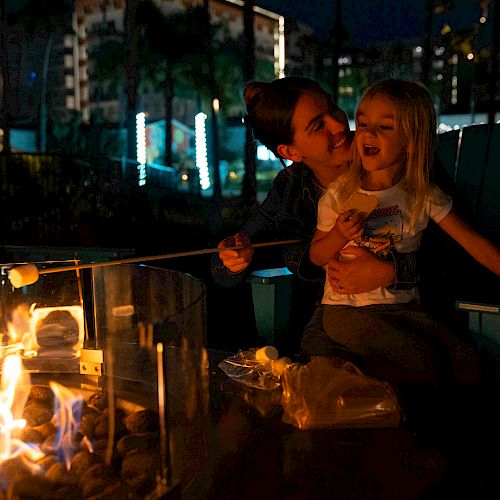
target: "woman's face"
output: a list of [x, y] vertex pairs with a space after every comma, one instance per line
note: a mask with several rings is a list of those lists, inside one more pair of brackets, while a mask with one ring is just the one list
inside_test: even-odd
[[325, 93], [313, 93], [309, 92], [303, 94], [299, 99], [292, 117], [292, 124], [294, 131], [293, 149], [305, 164], [313, 170], [343, 166], [349, 161], [352, 136], [349, 130], [349, 126], [346, 114], [337, 106], [331, 102], [330, 97]]

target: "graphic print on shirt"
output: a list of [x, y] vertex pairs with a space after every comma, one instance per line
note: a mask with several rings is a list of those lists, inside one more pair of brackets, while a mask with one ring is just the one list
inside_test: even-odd
[[396, 242], [400, 240], [403, 232], [403, 216], [401, 210], [397, 204], [386, 207], [379, 207], [375, 208], [365, 222], [365, 229], [364, 234], [361, 238], [356, 240], [357, 245], [367, 249], [374, 254], [382, 258], [387, 258], [391, 250], [395, 248]]

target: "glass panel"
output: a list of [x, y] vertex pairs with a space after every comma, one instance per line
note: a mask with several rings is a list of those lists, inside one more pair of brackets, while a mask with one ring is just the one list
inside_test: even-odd
[[[105, 368], [108, 378], [112, 378], [117, 396], [121, 396], [138, 382], [142, 385], [141, 394], [148, 400], [142, 402], [149, 407], [154, 399], [155, 405], [166, 420], [162, 445], [166, 459], [166, 481], [172, 485], [179, 483], [185, 487], [201, 470], [207, 455], [206, 430], [208, 406], [208, 362], [205, 347], [206, 322], [205, 290], [201, 281], [183, 273], [138, 265], [121, 265], [93, 269], [94, 307], [96, 335], [96, 347], [106, 353]], [[166, 403], [161, 403], [164, 394]]]
[[81, 287], [75, 272], [56, 273], [47, 275], [41, 275], [36, 283], [17, 289], [13, 288], [8, 278], [9, 267], [2, 267], [0, 273], [1, 280], [0, 293], [0, 333], [1, 339], [0, 358], [12, 352], [18, 352], [21, 356], [25, 370], [36, 372], [60, 372], [79, 373], [79, 359], [85, 336], [84, 316], [82, 302]]

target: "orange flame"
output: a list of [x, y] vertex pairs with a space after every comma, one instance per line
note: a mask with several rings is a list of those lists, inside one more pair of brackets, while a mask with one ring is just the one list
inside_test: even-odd
[[23, 453], [31, 462], [35, 462], [45, 455], [36, 447], [31, 447], [20, 440], [12, 437], [13, 433], [24, 428], [26, 424], [25, 420], [21, 418], [24, 406], [29, 394], [29, 375], [23, 370], [20, 356], [17, 354], [10, 354], [3, 360], [0, 396], [0, 462]]
[[0, 357], [4, 357], [16, 352], [21, 352], [26, 357], [32, 357], [37, 355], [38, 344], [30, 323], [31, 314], [26, 304], [21, 304], [16, 307], [12, 313], [11, 318], [7, 325], [7, 345], [1, 346], [0, 351]]

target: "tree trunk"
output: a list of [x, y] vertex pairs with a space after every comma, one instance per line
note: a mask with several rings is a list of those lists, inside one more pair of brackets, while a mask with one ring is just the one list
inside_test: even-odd
[[221, 203], [222, 199], [221, 182], [220, 178], [219, 159], [219, 137], [218, 116], [218, 112], [214, 108], [212, 101], [211, 112], [212, 142], [212, 151], [213, 173], [213, 194], [214, 202], [218, 207]]
[[39, 129], [39, 149], [41, 153], [45, 153], [47, 148], [47, 99], [48, 77], [50, 58], [54, 41], [54, 35], [49, 33], [44, 52], [41, 79], [40, 102]]
[[[106, 41], [107, 35], [106, 31], [107, 21], [107, 8], [108, 6], [106, 2], [105, 2], [100, 6], [102, 15], [101, 20], [101, 26], [98, 31], [99, 41], [99, 46], [102, 47]], [[102, 121], [101, 99], [102, 93], [102, 77], [98, 73], [96, 81], [95, 94], [94, 103], [95, 108], [95, 113]]]
[[3, 82], [3, 92], [0, 110], [0, 125], [3, 129], [3, 152], [10, 153], [10, 106], [11, 93], [8, 54], [7, 48], [8, 42], [8, 38], [7, 25], [5, 11], [5, 0], [1, 0], [0, 5], [0, 52], [5, 55], [0, 58], [0, 78]]
[[433, 55], [432, 46], [432, 31], [434, 15], [434, 0], [426, 0], [425, 13], [425, 21], [422, 42], [421, 70], [422, 74], [421, 79], [423, 84], [429, 87], [431, 82], [431, 72]]
[[[256, 169], [256, 156], [253, 135], [250, 128], [246, 123], [245, 146], [245, 171], [242, 184], [242, 197], [246, 204], [252, 206], [256, 204], [257, 194]], [[253, 9], [254, 5], [253, 0], [246, 0], [244, 6], [244, 50], [243, 73], [245, 83], [251, 82], [255, 77], [255, 44], [254, 21]]]
[[335, 0], [335, 19], [333, 33], [332, 63], [331, 76], [331, 93], [333, 101], [336, 103], [338, 102], [339, 78], [339, 60], [341, 53], [343, 44], [346, 37], [345, 29], [342, 22], [342, 4], [341, 0]]
[[128, 57], [126, 65], [126, 85], [127, 107], [127, 117], [126, 121], [127, 131], [127, 160], [136, 160], [136, 125], [137, 103], [137, 96], [139, 80], [138, 63], [138, 48], [139, 30], [136, 21], [136, 17], [139, 0], [126, 0], [125, 16], [126, 46]]
[[[210, 76], [212, 80], [209, 84], [209, 92], [211, 112], [210, 114], [211, 128], [212, 133], [211, 138], [212, 153], [211, 156], [212, 163], [213, 199], [217, 212], [221, 205], [222, 199], [219, 164], [219, 139], [217, 113], [214, 109], [213, 104], [214, 99], [220, 99], [218, 85], [215, 79], [215, 63], [213, 49], [210, 49], [208, 62], [210, 69]], [[205, 18], [207, 34], [210, 34], [211, 30], [210, 21], [209, 0], [204, 0], [203, 5], [205, 13]]]
[[488, 87], [489, 100], [488, 111], [488, 123], [492, 130], [495, 122], [495, 115], [498, 110], [499, 112], [499, 105], [496, 98], [498, 83], [499, 50], [500, 34], [500, 0], [494, 0], [490, 3], [493, 10], [493, 15], [492, 44], [490, 66], [490, 71]]
[[174, 87], [174, 83], [171, 72], [171, 66], [167, 65], [164, 86], [164, 94], [165, 116], [165, 137], [164, 135], [165, 152], [164, 161], [166, 166], [172, 166], [172, 127], [173, 109]]

